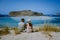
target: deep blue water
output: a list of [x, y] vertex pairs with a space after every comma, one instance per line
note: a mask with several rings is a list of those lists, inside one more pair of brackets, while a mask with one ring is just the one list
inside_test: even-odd
[[28, 17], [21, 16], [23, 17], [0, 17], [0, 27], [4, 26], [17, 27], [19, 22], [20, 22], [21, 18], [24, 18], [26, 21], [25, 21], [26, 23], [29, 18], [30, 18], [33, 25], [40, 24], [48, 23], [51, 24], [49, 23], [56, 24], [58, 26], [60, 26], [60, 17], [47, 17], [47, 18], [43, 16], [39, 17], [41, 16], [34, 16], [30, 17], [32, 16], [26, 16]]

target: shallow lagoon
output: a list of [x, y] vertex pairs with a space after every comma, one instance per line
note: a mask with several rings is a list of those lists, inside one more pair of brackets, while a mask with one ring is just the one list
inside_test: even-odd
[[0, 27], [6, 25], [4, 26], [16, 27], [17, 27], [19, 22], [20, 22], [21, 18], [24, 18], [25, 20], [25, 24], [29, 18], [30, 19], [31, 19], [32, 24], [35, 26], [41, 26], [45, 23], [50, 25], [59, 26], [60, 28], [60, 17], [56, 17], [44, 16], [22, 16], [18, 17], [0, 17]]

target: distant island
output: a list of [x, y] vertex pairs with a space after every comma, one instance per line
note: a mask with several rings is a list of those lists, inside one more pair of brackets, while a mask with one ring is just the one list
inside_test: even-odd
[[8, 15], [0, 14], [0, 17], [11, 17]]
[[56, 13], [52, 15], [44, 15], [47, 16], [56, 17], [60, 17], [60, 13]]
[[8, 14], [11, 16], [43, 16], [45, 14], [36, 12], [29, 10], [23, 10], [21, 11], [13, 11]]
[[53, 14], [49, 15], [47, 14], [45, 15], [44, 13], [40, 12], [38, 12], [30, 10], [23, 10], [19, 11], [14, 11], [8, 12], [10, 13], [6, 15], [1, 13], [0, 16], [1, 17], [12, 17], [23, 16], [47, 16], [56, 17], [60, 17], [60, 13], [56, 13], [52, 15]]

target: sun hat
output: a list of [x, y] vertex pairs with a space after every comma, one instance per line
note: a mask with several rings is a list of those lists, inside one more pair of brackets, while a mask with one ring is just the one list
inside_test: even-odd
[[31, 19], [26, 20], [29, 21], [31, 21]]

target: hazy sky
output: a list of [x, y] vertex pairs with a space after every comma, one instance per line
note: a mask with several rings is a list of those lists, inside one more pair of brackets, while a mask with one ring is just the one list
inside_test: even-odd
[[0, 0], [0, 14], [9, 14], [9, 12], [14, 11], [29, 10], [36, 11], [38, 12], [41, 12], [45, 14], [51, 14], [60, 13], [60, 0]]

